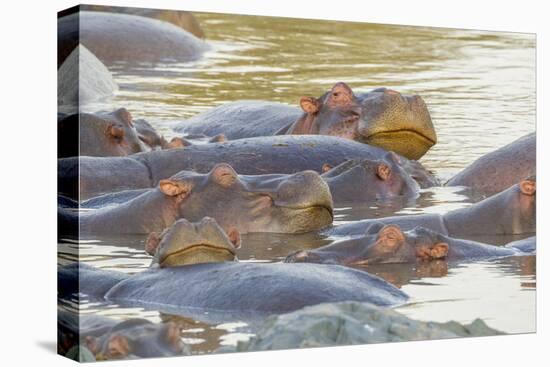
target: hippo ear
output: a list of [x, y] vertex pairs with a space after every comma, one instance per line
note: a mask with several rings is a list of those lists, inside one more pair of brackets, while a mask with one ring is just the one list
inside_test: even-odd
[[209, 143], [222, 143], [227, 141], [227, 138], [225, 134], [219, 134], [213, 137], [208, 140]]
[[395, 152], [391, 151], [386, 154], [386, 156], [387, 158], [397, 164], [401, 164], [401, 160], [400, 158]]
[[180, 137], [173, 137], [167, 144], [165, 148], [166, 149], [176, 149], [183, 148], [186, 146], [187, 146], [191, 145], [191, 143], [185, 139], [184, 139]]
[[185, 197], [190, 193], [191, 189], [189, 185], [183, 182], [170, 179], [164, 179], [159, 181], [159, 187], [161, 192], [166, 195], [174, 197], [177, 196], [181, 198]]
[[399, 226], [395, 225], [385, 225], [379, 232], [378, 237], [381, 238], [387, 239], [393, 241], [403, 241], [406, 239], [405, 238], [404, 234]]
[[241, 246], [241, 238], [240, 233], [237, 229], [233, 227], [227, 231], [227, 235], [231, 242], [235, 248], [235, 249], [239, 249]]
[[319, 100], [313, 97], [302, 97], [300, 100], [300, 106], [304, 112], [305, 112], [309, 114], [313, 114], [319, 111], [321, 104]]
[[526, 195], [533, 196], [536, 192], [536, 182], [532, 180], [528, 179], [520, 182], [519, 185], [521, 192]]
[[420, 246], [416, 248], [416, 255], [419, 259], [427, 261], [432, 260], [444, 259], [448, 255], [449, 247], [448, 243], [443, 242], [439, 242], [431, 246], [425, 246], [427, 245]]
[[112, 124], [107, 127], [106, 133], [110, 136], [117, 139], [122, 139], [124, 136], [124, 130], [120, 127]]
[[150, 255], [154, 256], [160, 242], [161, 236], [159, 232], [151, 232], [148, 237], [145, 244], [145, 252]]
[[391, 175], [392, 171], [390, 167], [386, 164], [384, 163], [380, 163], [377, 167], [377, 175], [380, 179], [385, 181], [389, 179]]
[[325, 173], [329, 171], [333, 168], [333, 166], [327, 163], [325, 163], [324, 165], [323, 163], [322, 169], [322, 173]]

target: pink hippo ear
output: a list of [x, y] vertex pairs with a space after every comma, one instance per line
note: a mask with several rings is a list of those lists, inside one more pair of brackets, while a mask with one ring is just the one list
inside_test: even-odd
[[536, 191], [536, 184], [535, 180], [527, 179], [520, 182], [519, 185], [521, 192], [526, 195], [531, 196], [535, 195]]
[[376, 173], [377, 175], [380, 179], [385, 181], [389, 179], [391, 175], [392, 171], [390, 167], [384, 163], [380, 163], [377, 167], [377, 171]]
[[190, 142], [183, 138], [179, 137], [173, 137], [167, 144], [165, 149], [176, 149], [183, 148], [186, 146], [188, 146], [193, 145]]
[[322, 169], [322, 173], [325, 173], [329, 171], [334, 167], [327, 163], [325, 163], [324, 165], [323, 163]]
[[321, 102], [317, 99], [313, 97], [301, 97], [300, 102], [300, 107], [301, 107], [303, 111], [309, 114], [313, 114], [318, 112], [321, 106]]
[[235, 227], [231, 227], [226, 233], [231, 242], [235, 248], [235, 249], [239, 249], [241, 246], [241, 239], [240, 232]]
[[190, 193], [191, 189], [190, 185], [184, 182], [170, 179], [164, 179], [159, 181], [159, 188], [162, 193], [168, 196], [175, 197], [182, 199], [186, 197]]
[[386, 251], [393, 251], [399, 247], [405, 240], [405, 236], [399, 226], [395, 225], [385, 225], [379, 232], [377, 241], [378, 245], [382, 247]]

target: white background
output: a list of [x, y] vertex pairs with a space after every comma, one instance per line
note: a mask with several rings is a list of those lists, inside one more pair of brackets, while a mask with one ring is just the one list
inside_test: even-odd
[[[0, 117], [1, 183], [2, 234], [0, 239], [3, 250], [0, 265], [0, 365], [7, 366], [18, 364], [48, 366], [63, 366], [75, 363], [55, 355], [56, 325], [56, 73], [56, 12], [78, 3], [71, 1], [2, 2], [0, 55], [1, 66], [0, 92], [2, 96]], [[233, 366], [282, 365], [330, 365], [359, 364], [363, 365], [452, 366], [478, 365], [521, 366], [548, 364], [549, 333], [547, 279], [547, 211], [542, 208], [547, 201], [545, 159], [548, 155], [547, 113], [550, 100], [548, 89], [550, 34], [548, 10], [544, 9], [544, 1], [472, 1], [464, 0], [442, 1], [400, 0], [357, 1], [341, 0], [330, 2], [303, 0], [254, 1], [250, 0], [226, 1], [219, 0], [173, 1], [97, 1], [93, 3], [175, 9], [387, 23], [530, 32], [537, 33], [537, 56], [538, 184], [538, 272], [537, 276], [538, 334], [513, 336], [316, 349], [145, 360], [131, 362], [136, 366], [217, 366], [221, 364]], [[103, 362], [102, 366], [120, 366], [128, 362]]]

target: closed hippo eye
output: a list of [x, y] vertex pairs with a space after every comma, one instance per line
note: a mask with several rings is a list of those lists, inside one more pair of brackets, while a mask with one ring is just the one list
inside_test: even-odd
[[124, 131], [121, 127], [114, 125], [109, 125], [107, 129], [107, 134], [116, 139], [121, 140], [124, 136]]

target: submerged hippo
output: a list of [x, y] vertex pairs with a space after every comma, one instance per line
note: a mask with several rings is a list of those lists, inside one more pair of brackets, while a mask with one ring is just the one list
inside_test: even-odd
[[[390, 152], [381, 160], [372, 160], [364, 159], [347, 161], [331, 169], [327, 166], [322, 168], [327, 171], [321, 176], [330, 189], [334, 205], [338, 206], [351, 203], [374, 204], [379, 201], [385, 202], [397, 198], [414, 198], [418, 196], [419, 187], [415, 180], [399, 165], [399, 159], [394, 153]], [[126, 190], [102, 195], [85, 200], [79, 203], [63, 196], [58, 197], [58, 205], [70, 208], [78, 208], [95, 209], [127, 202], [144, 193], [155, 189], [138, 189], [134, 190]], [[272, 174], [264, 175], [249, 176], [239, 175], [240, 179], [250, 183], [289, 177], [285, 174]]]
[[[183, 170], [202, 172], [209, 172], [216, 163], [224, 162], [229, 164], [241, 174], [251, 175], [277, 173], [293, 173], [306, 170], [321, 172], [324, 165], [335, 166], [350, 159], [364, 159], [381, 160], [389, 153], [383, 149], [340, 138], [325, 136], [282, 136], [280, 137], [262, 137], [238, 140], [217, 144], [190, 145], [184, 149], [177, 149], [148, 152], [125, 157], [88, 157], [60, 159], [58, 163], [58, 178], [60, 194], [73, 198], [85, 199], [105, 193], [132, 189], [149, 188], [156, 186], [161, 179], [167, 178]], [[399, 156], [401, 166], [424, 188], [437, 184], [437, 180], [418, 163]], [[74, 184], [79, 181], [79, 190]]]
[[478, 159], [462, 171], [449, 180], [446, 184], [448, 186], [466, 186], [471, 187], [474, 191], [488, 196], [493, 195], [505, 189], [516, 182], [517, 177], [527, 177], [536, 175], [536, 134], [532, 133], [522, 137], [507, 145], [483, 156]]
[[203, 133], [209, 135], [224, 133], [229, 139], [288, 134], [311, 134], [330, 135], [358, 141], [396, 152], [410, 159], [420, 159], [437, 141], [435, 130], [428, 110], [420, 95], [406, 96], [390, 89], [380, 88], [370, 92], [356, 95], [346, 83], [338, 82], [331, 89], [318, 98], [310, 97], [302, 97], [300, 101], [301, 112], [297, 109], [282, 104], [259, 101], [241, 101], [219, 106], [178, 124], [173, 128], [179, 133]]
[[[59, 286], [69, 294], [71, 286], [81, 293], [126, 306], [137, 307], [154, 307], [157, 311], [203, 319], [219, 317], [226, 320], [245, 319], [292, 311], [314, 304], [352, 300], [371, 303], [380, 306], [391, 306], [404, 303], [408, 298], [406, 294], [382, 279], [362, 271], [335, 265], [267, 263], [243, 263], [227, 261], [225, 257], [218, 256], [223, 250], [232, 248], [233, 244], [230, 239], [214, 221], [208, 219], [195, 225], [185, 221], [179, 222], [163, 234], [156, 248], [150, 247], [151, 251], [162, 252], [151, 269], [134, 275], [102, 270], [81, 264], [79, 268], [74, 266], [61, 268], [59, 273], [66, 281]], [[212, 255], [209, 263], [190, 264], [185, 258], [200, 253], [203, 258]], [[105, 293], [105, 285], [110, 284], [110, 289]]]
[[395, 216], [355, 222], [334, 227], [323, 232], [326, 234], [340, 236], [361, 236], [373, 222], [380, 221], [386, 224], [398, 225], [401, 229], [408, 230], [420, 226], [427, 228], [441, 234], [461, 238], [480, 235], [500, 235], [527, 234], [536, 232], [536, 182], [535, 177], [530, 177], [497, 194], [465, 208], [453, 210], [444, 214], [428, 214]]
[[500, 257], [525, 255], [532, 252], [530, 246], [535, 237], [528, 238], [527, 244], [513, 242], [504, 247], [496, 246], [468, 240], [454, 238], [420, 226], [408, 231], [404, 231], [397, 225], [373, 222], [366, 230], [363, 236], [338, 242], [312, 250], [295, 252], [286, 258], [284, 262], [304, 262], [349, 265], [364, 265], [385, 263], [413, 263], [419, 261], [446, 260], [450, 261], [463, 260], [475, 260]]
[[174, 322], [155, 324], [145, 319], [134, 318], [122, 321], [98, 315], [79, 315], [68, 311], [58, 310], [58, 351], [65, 355], [74, 347], [80, 345], [85, 346], [96, 360], [102, 360], [161, 357], [189, 354], [189, 348], [182, 343], [180, 330]]
[[118, 86], [114, 80], [111, 73], [101, 61], [83, 45], [78, 45], [70, 54], [58, 70], [58, 105], [71, 106], [76, 110], [79, 105], [98, 100], [107, 99], [114, 96], [114, 93], [118, 90]]
[[166, 179], [160, 180], [157, 188], [146, 192], [122, 204], [84, 212], [78, 214], [65, 212], [61, 209], [60, 222], [75, 226], [78, 222], [80, 233], [101, 234], [146, 233], [163, 230], [171, 225], [180, 217], [195, 221], [207, 216], [213, 217], [225, 228], [234, 227], [243, 233], [255, 232], [297, 233], [318, 230], [331, 224], [333, 219], [333, 207], [331, 195], [327, 185], [315, 171], [304, 171], [292, 175], [270, 176], [251, 179], [239, 176], [229, 164], [217, 164], [207, 175], [185, 171]]
[[206, 43], [179, 27], [164, 21], [134, 15], [87, 11], [78, 12], [58, 18], [58, 68], [80, 42], [104, 63], [110, 65], [120, 62], [128, 64], [167, 62], [184, 62], [198, 59], [208, 48]]
[[114, 6], [92, 5], [80, 5], [80, 9], [83, 10], [102, 11], [106, 12], [128, 14], [143, 16], [168, 22], [173, 24], [191, 33], [200, 38], [204, 38], [204, 33], [199, 23], [192, 13], [187, 11], [177, 10], [151, 9], [145, 8], [122, 7]]

